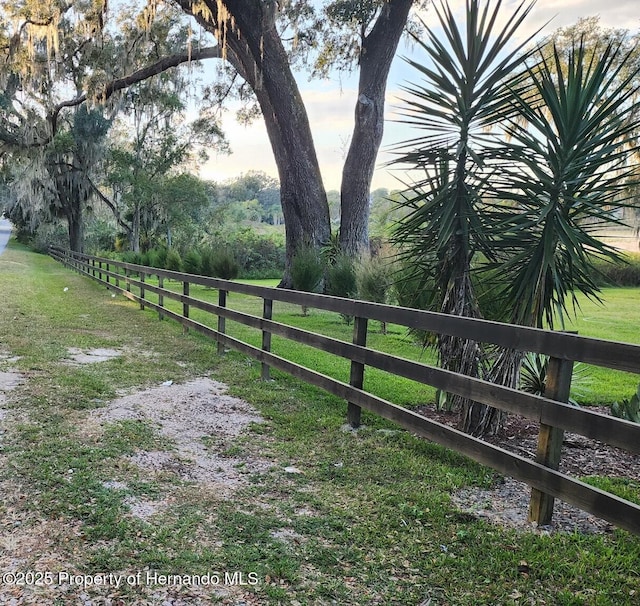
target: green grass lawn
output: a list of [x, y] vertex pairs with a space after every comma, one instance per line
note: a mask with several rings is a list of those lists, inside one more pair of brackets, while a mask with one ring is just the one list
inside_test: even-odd
[[[575, 330], [581, 335], [636, 344], [640, 342], [640, 288], [604, 288], [601, 294], [602, 303], [590, 301], [581, 296], [580, 307], [566, 327], [567, 330]], [[631, 397], [637, 388], [640, 379], [638, 375], [614, 371], [597, 367], [585, 366], [579, 370], [573, 393], [576, 400], [582, 404], [610, 405], [612, 402]]]
[[[493, 485], [495, 473], [439, 446], [417, 438], [365, 412], [361, 432], [344, 432], [345, 403], [277, 372], [273, 382], [260, 382], [260, 365], [233, 352], [218, 357], [215, 344], [131, 303], [89, 280], [12, 242], [0, 260], [0, 372], [15, 369], [23, 373], [23, 384], [8, 395], [0, 452], [0, 519], [9, 521], [0, 544], [0, 557], [25, 567], [52, 566], [85, 573], [112, 572], [131, 573], [147, 569], [167, 574], [203, 574], [211, 570], [257, 572], [258, 584], [239, 588], [228, 601], [210, 596], [205, 603], [298, 604], [514, 605], [527, 604], [634, 606], [640, 593], [640, 539], [620, 530], [607, 534], [552, 533], [548, 535], [504, 529], [456, 511], [450, 495], [461, 487]], [[177, 383], [206, 374], [227, 384], [231, 393], [257, 407], [265, 422], [251, 425], [228, 449], [234, 456], [269, 460], [273, 467], [250, 475], [250, 481], [228, 497], [167, 472], [149, 478], [125, 462], [130, 454], [172, 449], [172, 441], [145, 420], [114, 422], [97, 431], [86, 432], [88, 414], [124, 391], [157, 385], [170, 378]], [[351, 330], [330, 314], [315, 310], [305, 319], [294, 306], [276, 305], [275, 317], [315, 331], [349, 340]], [[432, 398], [429, 389], [371, 374], [366, 379], [387, 398], [411, 405]], [[369, 343], [382, 350], [417, 359], [431, 359], [400, 329], [392, 326], [387, 336], [374, 332]], [[122, 348], [121, 358], [86, 366], [68, 366], [68, 347]], [[132, 586], [88, 593], [127, 603], [153, 603], [153, 589]], [[167, 509], [143, 522], [127, 514], [129, 498], [166, 499]], [[323, 372], [345, 373], [313, 352], [276, 343], [277, 353], [314, 361]], [[258, 314], [261, 308], [249, 298], [231, 294], [229, 305]], [[50, 592], [46, 603], [77, 603], [81, 592]], [[110, 490], [104, 482], [116, 478], [127, 487]], [[622, 314], [622, 326], [638, 318], [628, 310]], [[9, 588], [0, 585], [0, 602], [10, 600]], [[606, 295], [615, 299], [633, 291], [611, 290]], [[283, 473], [287, 466], [296, 466], [301, 474]], [[188, 601], [188, 587], [175, 595]], [[259, 333], [245, 335], [258, 344]], [[238, 336], [246, 328], [231, 326]]]
[[[631, 288], [606, 288], [602, 293], [602, 304], [580, 297], [580, 307], [565, 329], [576, 330], [580, 335], [631, 343], [640, 343], [640, 290]], [[576, 368], [572, 398], [581, 405], [608, 405], [629, 397], [636, 391], [640, 378], [633, 374], [579, 364]], [[435, 389], [369, 367], [365, 374], [365, 389], [381, 397], [410, 408], [434, 401]], [[280, 322], [341, 340], [352, 341], [352, 327], [345, 324], [338, 314], [316, 309], [311, 310], [305, 317], [298, 306], [275, 301], [273, 319]], [[423, 349], [404, 326], [388, 325], [387, 334], [382, 334], [378, 322], [370, 321], [368, 347], [405, 358], [435, 365], [437, 357], [433, 349]], [[349, 381], [349, 362], [330, 354], [274, 336], [271, 351], [288, 359], [343, 381]], [[227, 304], [230, 308], [257, 316], [262, 315], [262, 303], [260, 299], [236, 293], [229, 293]], [[261, 342], [260, 332], [237, 323], [227, 321], [227, 334], [259, 347]], [[217, 302], [217, 291], [191, 285], [190, 296], [211, 302]], [[214, 327], [215, 317], [195, 309], [191, 313], [192, 318]], [[243, 283], [273, 287], [277, 285], [277, 280], [252, 280]], [[165, 282], [165, 287], [181, 292], [181, 283]], [[169, 308], [180, 311], [180, 305], [174, 302], [165, 302]]]

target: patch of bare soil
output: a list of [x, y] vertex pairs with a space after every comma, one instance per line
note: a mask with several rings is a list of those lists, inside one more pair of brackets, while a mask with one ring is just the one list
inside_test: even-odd
[[[5, 371], [0, 371], [0, 449], [2, 444], [2, 436], [3, 432], [2, 423], [8, 413], [4, 406], [7, 399], [7, 393], [11, 391], [20, 385], [24, 378], [20, 373], [10, 370]], [[0, 362], [10, 362], [17, 361], [17, 358], [13, 358], [0, 352]]]
[[96, 363], [106, 361], [121, 356], [123, 352], [119, 349], [99, 348], [85, 350], [71, 347], [67, 349], [70, 359], [70, 363], [79, 365]]
[[149, 421], [157, 426], [160, 435], [169, 439], [174, 448], [168, 450], [140, 451], [127, 458], [130, 462], [152, 473], [171, 471], [183, 480], [196, 482], [214, 489], [222, 496], [229, 496], [232, 490], [243, 484], [251, 473], [267, 471], [271, 466], [267, 461], [253, 458], [230, 456], [226, 452], [241, 433], [250, 423], [263, 423], [262, 419], [254, 408], [242, 400], [227, 395], [225, 385], [207, 378], [200, 378], [181, 385], [175, 384], [166, 384], [122, 397], [91, 413], [90, 421], [102, 424], [125, 420]]
[[[270, 462], [245, 453], [229, 456], [225, 451], [237, 444], [237, 439], [249, 424], [264, 422], [257, 411], [247, 403], [226, 394], [226, 386], [206, 377], [183, 384], [165, 384], [116, 399], [103, 408], [92, 411], [78, 428], [84, 435], [101, 434], [104, 425], [123, 420], [139, 420], [155, 424], [160, 435], [167, 438], [167, 449], [149, 452], [141, 450], [125, 459], [143, 469], [150, 477], [157, 473], [172, 472], [190, 484], [184, 489], [203, 490], [221, 499], [232, 498], [234, 490], [243, 485], [250, 474], [270, 469]], [[37, 514], [24, 508], [25, 489], [11, 480], [0, 481], [3, 515], [0, 524], [0, 571], [45, 571], [78, 573], [74, 562], [82, 561], [82, 554], [77, 551], [78, 542], [82, 537], [82, 523], [69, 524], [66, 520], [39, 519]], [[46, 586], [0, 584], [0, 603], [21, 606], [53, 603], [54, 599], [84, 606], [109, 604], [166, 605], [181, 606], [216, 603], [249, 605], [259, 603], [258, 597], [239, 586], [215, 586], [196, 583], [183, 585], [156, 583], [148, 584], [136, 583], [135, 597], [124, 598], [122, 592], [111, 583], [103, 586], [92, 585], [84, 588], [73, 582]], [[173, 494], [156, 500], [127, 496], [124, 501], [131, 515], [152, 524], [154, 515], [167, 511], [177, 499]], [[129, 492], [125, 477], [122, 481], [105, 478], [103, 484], [106, 488]], [[0, 377], [9, 387], [19, 379], [3, 372]], [[124, 579], [131, 571], [113, 571]]]
[[[611, 532], [613, 527], [610, 523], [556, 499], [551, 526], [542, 527], [529, 523], [527, 519], [531, 489], [526, 484], [507, 477], [491, 489], [467, 488], [452, 495], [453, 503], [464, 512], [503, 526], [543, 533], [557, 531], [591, 533]], [[636, 455], [577, 434], [565, 432], [559, 471], [573, 477], [596, 476], [620, 477], [640, 482], [640, 455]], [[502, 430], [496, 435], [487, 437], [487, 442], [529, 459], [534, 459], [537, 447], [539, 424], [518, 415], [509, 415]], [[440, 423], [456, 427], [458, 420], [457, 414], [437, 411], [432, 406], [420, 408], [420, 413]], [[595, 407], [590, 409], [605, 415], [609, 412], [607, 407]]]

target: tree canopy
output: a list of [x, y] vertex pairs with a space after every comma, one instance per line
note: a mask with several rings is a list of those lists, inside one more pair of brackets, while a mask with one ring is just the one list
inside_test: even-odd
[[[249, 100], [249, 89], [265, 121], [279, 172], [282, 211], [287, 233], [288, 261], [302, 243], [318, 247], [328, 241], [331, 228], [328, 206], [305, 109], [291, 67], [302, 66], [318, 77], [331, 68], [361, 70], [354, 129], [342, 184], [341, 241], [344, 249], [353, 254], [366, 251], [368, 240], [367, 221], [370, 183], [383, 129], [384, 93], [389, 67], [414, 2], [410, 0], [309, 2], [225, 2], [178, 0], [134, 5], [131, 9], [108, 7], [105, 1], [71, 3], [62, 7], [52, 0], [40, 4], [30, 0], [5, 10], [2, 15], [6, 73], [20, 74], [7, 89], [6, 119], [0, 134], [6, 149], [13, 144], [16, 149], [48, 144], [55, 133], [61, 114], [83, 102], [115, 109], [120, 102], [122, 90], [185, 62], [212, 57], [223, 61], [215, 82], [209, 82], [201, 98], [211, 107], [232, 95]], [[37, 130], [28, 114], [29, 108], [20, 107], [15, 93], [38, 88], [41, 70], [52, 76], [65, 62], [73, 64], [77, 72], [72, 85], [56, 89], [67, 94], [51, 95], [38, 113]], [[247, 106], [241, 114], [245, 119], [255, 115], [255, 106]], [[67, 38], [77, 40], [75, 48], [66, 52]], [[210, 111], [206, 118], [215, 124], [216, 116]]]

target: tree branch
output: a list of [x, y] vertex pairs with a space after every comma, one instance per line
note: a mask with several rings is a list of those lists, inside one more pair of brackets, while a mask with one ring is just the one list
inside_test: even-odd
[[121, 227], [129, 234], [131, 234], [132, 230], [130, 226], [123, 221], [120, 215], [120, 212], [115, 203], [110, 200], [107, 196], [105, 196], [89, 177], [87, 177], [88, 183], [96, 195], [110, 208], [113, 213], [117, 223]]
[[[187, 52], [180, 53], [163, 58], [152, 64], [138, 70], [124, 77], [113, 80], [105, 86], [104, 90], [99, 99], [105, 101], [115, 93], [121, 90], [155, 75], [162, 73], [173, 67], [192, 61], [197, 61], [212, 58], [222, 58], [221, 48], [217, 45]], [[61, 110], [66, 107], [74, 107], [81, 104], [87, 100], [87, 92], [74, 98], [58, 103], [49, 115], [49, 120], [52, 126], [52, 132], [55, 133], [58, 116]]]

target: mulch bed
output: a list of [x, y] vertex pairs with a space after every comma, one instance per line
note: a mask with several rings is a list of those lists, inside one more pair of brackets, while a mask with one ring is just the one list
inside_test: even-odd
[[[530, 488], [521, 482], [508, 478], [499, 482], [490, 490], [468, 488], [452, 495], [453, 502], [464, 512], [500, 525], [541, 532], [563, 531], [592, 533], [611, 532], [613, 528], [611, 524], [557, 500], [555, 504], [553, 520], [551, 526], [539, 528], [527, 522]], [[640, 484], [640, 456], [577, 434], [565, 432], [560, 467], [559, 471], [573, 477], [597, 476], [622, 477]], [[524, 457], [533, 460], [536, 453], [539, 423], [513, 414], [508, 416], [502, 428], [497, 435], [485, 437], [487, 442]], [[433, 405], [420, 407], [417, 412], [437, 422], [453, 427], [457, 426], [459, 418], [457, 413], [438, 411]], [[592, 411], [604, 414], [609, 412], [608, 407], [589, 407]]]

